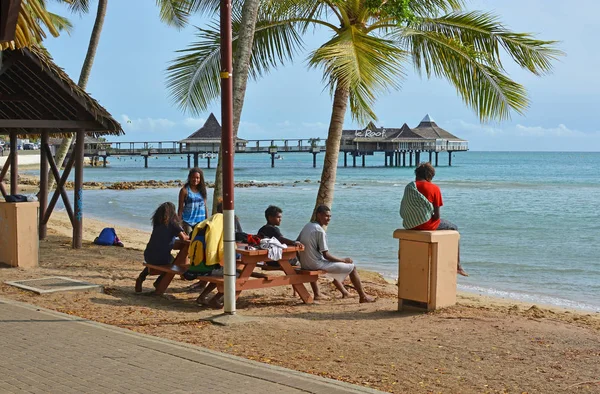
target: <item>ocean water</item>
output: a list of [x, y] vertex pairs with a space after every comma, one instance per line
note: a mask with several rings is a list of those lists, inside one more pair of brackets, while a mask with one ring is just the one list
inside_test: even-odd
[[[444, 200], [441, 216], [459, 225], [461, 234], [461, 260], [470, 277], [458, 279], [460, 289], [480, 294], [600, 312], [600, 214], [600, 153], [494, 152], [454, 152], [452, 168], [447, 166], [448, 154], [440, 154], [435, 182], [441, 187]], [[383, 154], [366, 158], [366, 167], [351, 167], [353, 161], [348, 157], [350, 167], [344, 168], [342, 157], [338, 169], [332, 220], [328, 229], [331, 252], [339, 256], [350, 256], [363, 268], [377, 271], [388, 277], [397, 277], [397, 240], [392, 237], [393, 230], [402, 226], [398, 211], [404, 186], [414, 178], [414, 168], [384, 167]], [[255, 233], [264, 223], [264, 209], [270, 204], [279, 205], [284, 211], [281, 230], [289, 238], [294, 238], [310, 217], [320, 177], [323, 154], [318, 155], [317, 168], [312, 168], [312, 155], [304, 153], [283, 154], [272, 169], [268, 154], [238, 154], [235, 160], [235, 181], [282, 182], [284, 187], [238, 188], [234, 191], [236, 212], [246, 232]], [[89, 190], [84, 191], [84, 216], [150, 231], [150, 215], [161, 202], [177, 200], [178, 189], [140, 189], [131, 191]], [[175, 156], [151, 158], [147, 170], [140, 158], [110, 158], [109, 168], [85, 168], [85, 181], [111, 182], [116, 181], [186, 179], [186, 157]], [[206, 169], [206, 180], [214, 181], [214, 169]], [[206, 166], [206, 160], [200, 160], [200, 166]]]

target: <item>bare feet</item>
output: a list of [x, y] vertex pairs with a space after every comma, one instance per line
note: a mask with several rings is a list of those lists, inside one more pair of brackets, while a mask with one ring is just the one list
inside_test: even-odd
[[457, 274], [462, 276], [466, 277], [470, 276], [466, 273], [462, 267], [458, 267], [457, 270]]
[[343, 299], [350, 298], [355, 298], [356, 296], [357, 295], [347, 292], [346, 293], [342, 293], [342, 297]]
[[376, 298], [366, 295], [365, 296], [360, 298], [359, 303], [371, 303], [376, 301]]
[[331, 297], [327, 296], [321, 294], [321, 295], [314, 296], [313, 299], [316, 301], [331, 300]]

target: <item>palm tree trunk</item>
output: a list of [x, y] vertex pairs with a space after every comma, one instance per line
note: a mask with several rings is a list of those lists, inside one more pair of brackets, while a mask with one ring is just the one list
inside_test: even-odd
[[[251, 57], [256, 23], [260, 0], [245, 0], [242, 10], [242, 17], [237, 46], [234, 56], [233, 67], [233, 131], [234, 143], [239, 128], [249, 72], [250, 59]], [[220, 153], [218, 157], [218, 162], [215, 174], [215, 183], [213, 195], [212, 212], [215, 213], [218, 199], [222, 197], [222, 156]], [[235, 154], [235, 148], [232, 153]]]
[[[332, 112], [326, 145], [324, 162], [320, 184], [316, 199], [315, 208], [323, 203], [332, 209], [337, 169], [341, 139], [349, 95], [349, 89], [344, 87], [337, 85], [334, 95]], [[310, 220], [315, 220], [314, 209]]]
[[[78, 86], [85, 90], [86, 88], [93, 64], [102, 30], [106, 13], [107, 5], [107, 0], [99, 0], [96, 17], [85, 59], [81, 71], [78, 83]], [[64, 160], [71, 145], [73, 138], [73, 134], [63, 139], [60, 146], [55, 154], [55, 161], [58, 167], [61, 167]], [[55, 180], [51, 173], [49, 173], [49, 183], [48, 188], [51, 189], [54, 185]]]

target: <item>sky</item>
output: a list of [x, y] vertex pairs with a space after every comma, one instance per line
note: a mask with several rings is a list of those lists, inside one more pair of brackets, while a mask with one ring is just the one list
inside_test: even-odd
[[[596, 121], [600, 100], [600, 52], [595, 38], [600, 26], [597, 16], [600, 12], [600, 2], [589, 0], [566, 2], [562, 0], [467, 0], [467, 9], [491, 12], [499, 16], [505, 25], [513, 31], [532, 33], [539, 39], [560, 41], [556, 46], [566, 54], [555, 62], [553, 72], [549, 75], [538, 77], [522, 70], [507, 58], [505, 64], [509, 76], [527, 88], [530, 105], [523, 115], [513, 112], [509, 121], [481, 123], [473, 110], [466, 106], [449, 83], [441, 79], [428, 79], [415, 73], [410, 63], [401, 90], [381, 95], [374, 107], [377, 118], [376, 125], [390, 128], [401, 127], [404, 122], [414, 128], [427, 113], [438, 125], [461, 138], [469, 140], [469, 149], [481, 151], [600, 151], [600, 123]], [[87, 89], [122, 125], [126, 134], [110, 141], [171, 141], [183, 139], [202, 126], [211, 111], [220, 119], [220, 100], [216, 101], [208, 111], [197, 114], [185, 113], [175, 105], [166, 86], [166, 69], [178, 51], [194, 42], [196, 29], [206, 25], [208, 18], [193, 17], [189, 27], [178, 30], [161, 23], [154, 0], [109, 0], [104, 27]], [[305, 50], [295, 57], [295, 61], [273, 71], [259, 80], [249, 83], [238, 136], [246, 139], [325, 138], [331, 113], [331, 96], [323, 83], [321, 70], [308, 70], [306, 60], [309, 53], [328, 39], [328, 31], [318, 31], [305, 37]], [[57, 38], [49, 38], [44, 42], [56, 62], [77, 82], [94, 21], [97, 2], [92, 0], [92, 13], [81, 17], [69, 15], [75, 29], [70, 35], [64, 34]], [[67, 8], [51, 1], [49, 7], [55, 14], [68, 15]], [[344, 129], [364, 128], [364, 124], [354, 123], [348, 113]]]

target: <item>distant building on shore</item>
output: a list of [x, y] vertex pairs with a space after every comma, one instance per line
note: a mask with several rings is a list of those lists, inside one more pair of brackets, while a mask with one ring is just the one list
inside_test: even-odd
[[[220, 149], [221, 139], [221, 126], [212, 112], [203, 126], [185, 139], [179, 141], [181, 145], [181, 152], [207, 152], [218, 153]], [[235, 149], [237, 151], [244, 150], [248, 141], [237, 137], [234, 141]]]
[[427, 114], [416, 128], [411, 129], [405, 122], [401, 128], [393, 128], [377, 127], [371, 122], [362, 130], [343, 130], [341, 141], [340, 151], [344, 153], [344, 166], [348, 165], [346, 154], [350, 153], [353, 157], [355, 167], [356, 157], [363, 157], [367, 155], [372, 155], [376, 152], [385, 152], [385, 165], [388, 166], [388, 156], [390, 160], [390, 166], [400, 166], [400, 158], [402, 154], [403, 166], [406, 166], [406, 154], [409, 155], [410, 166], [412, 166], [412, 159], [414, 153], [416, 164], [420, 162], [420, 153], [429, 152], [429, 161], [432, 162], [432, 155], [435, 154], [435, 165], [437, 165], [439, 152], [449, 152], [449, 165], [451, 165], [452, 152], [468, 151], [468, 141], [459, 138], [438, 126]]

